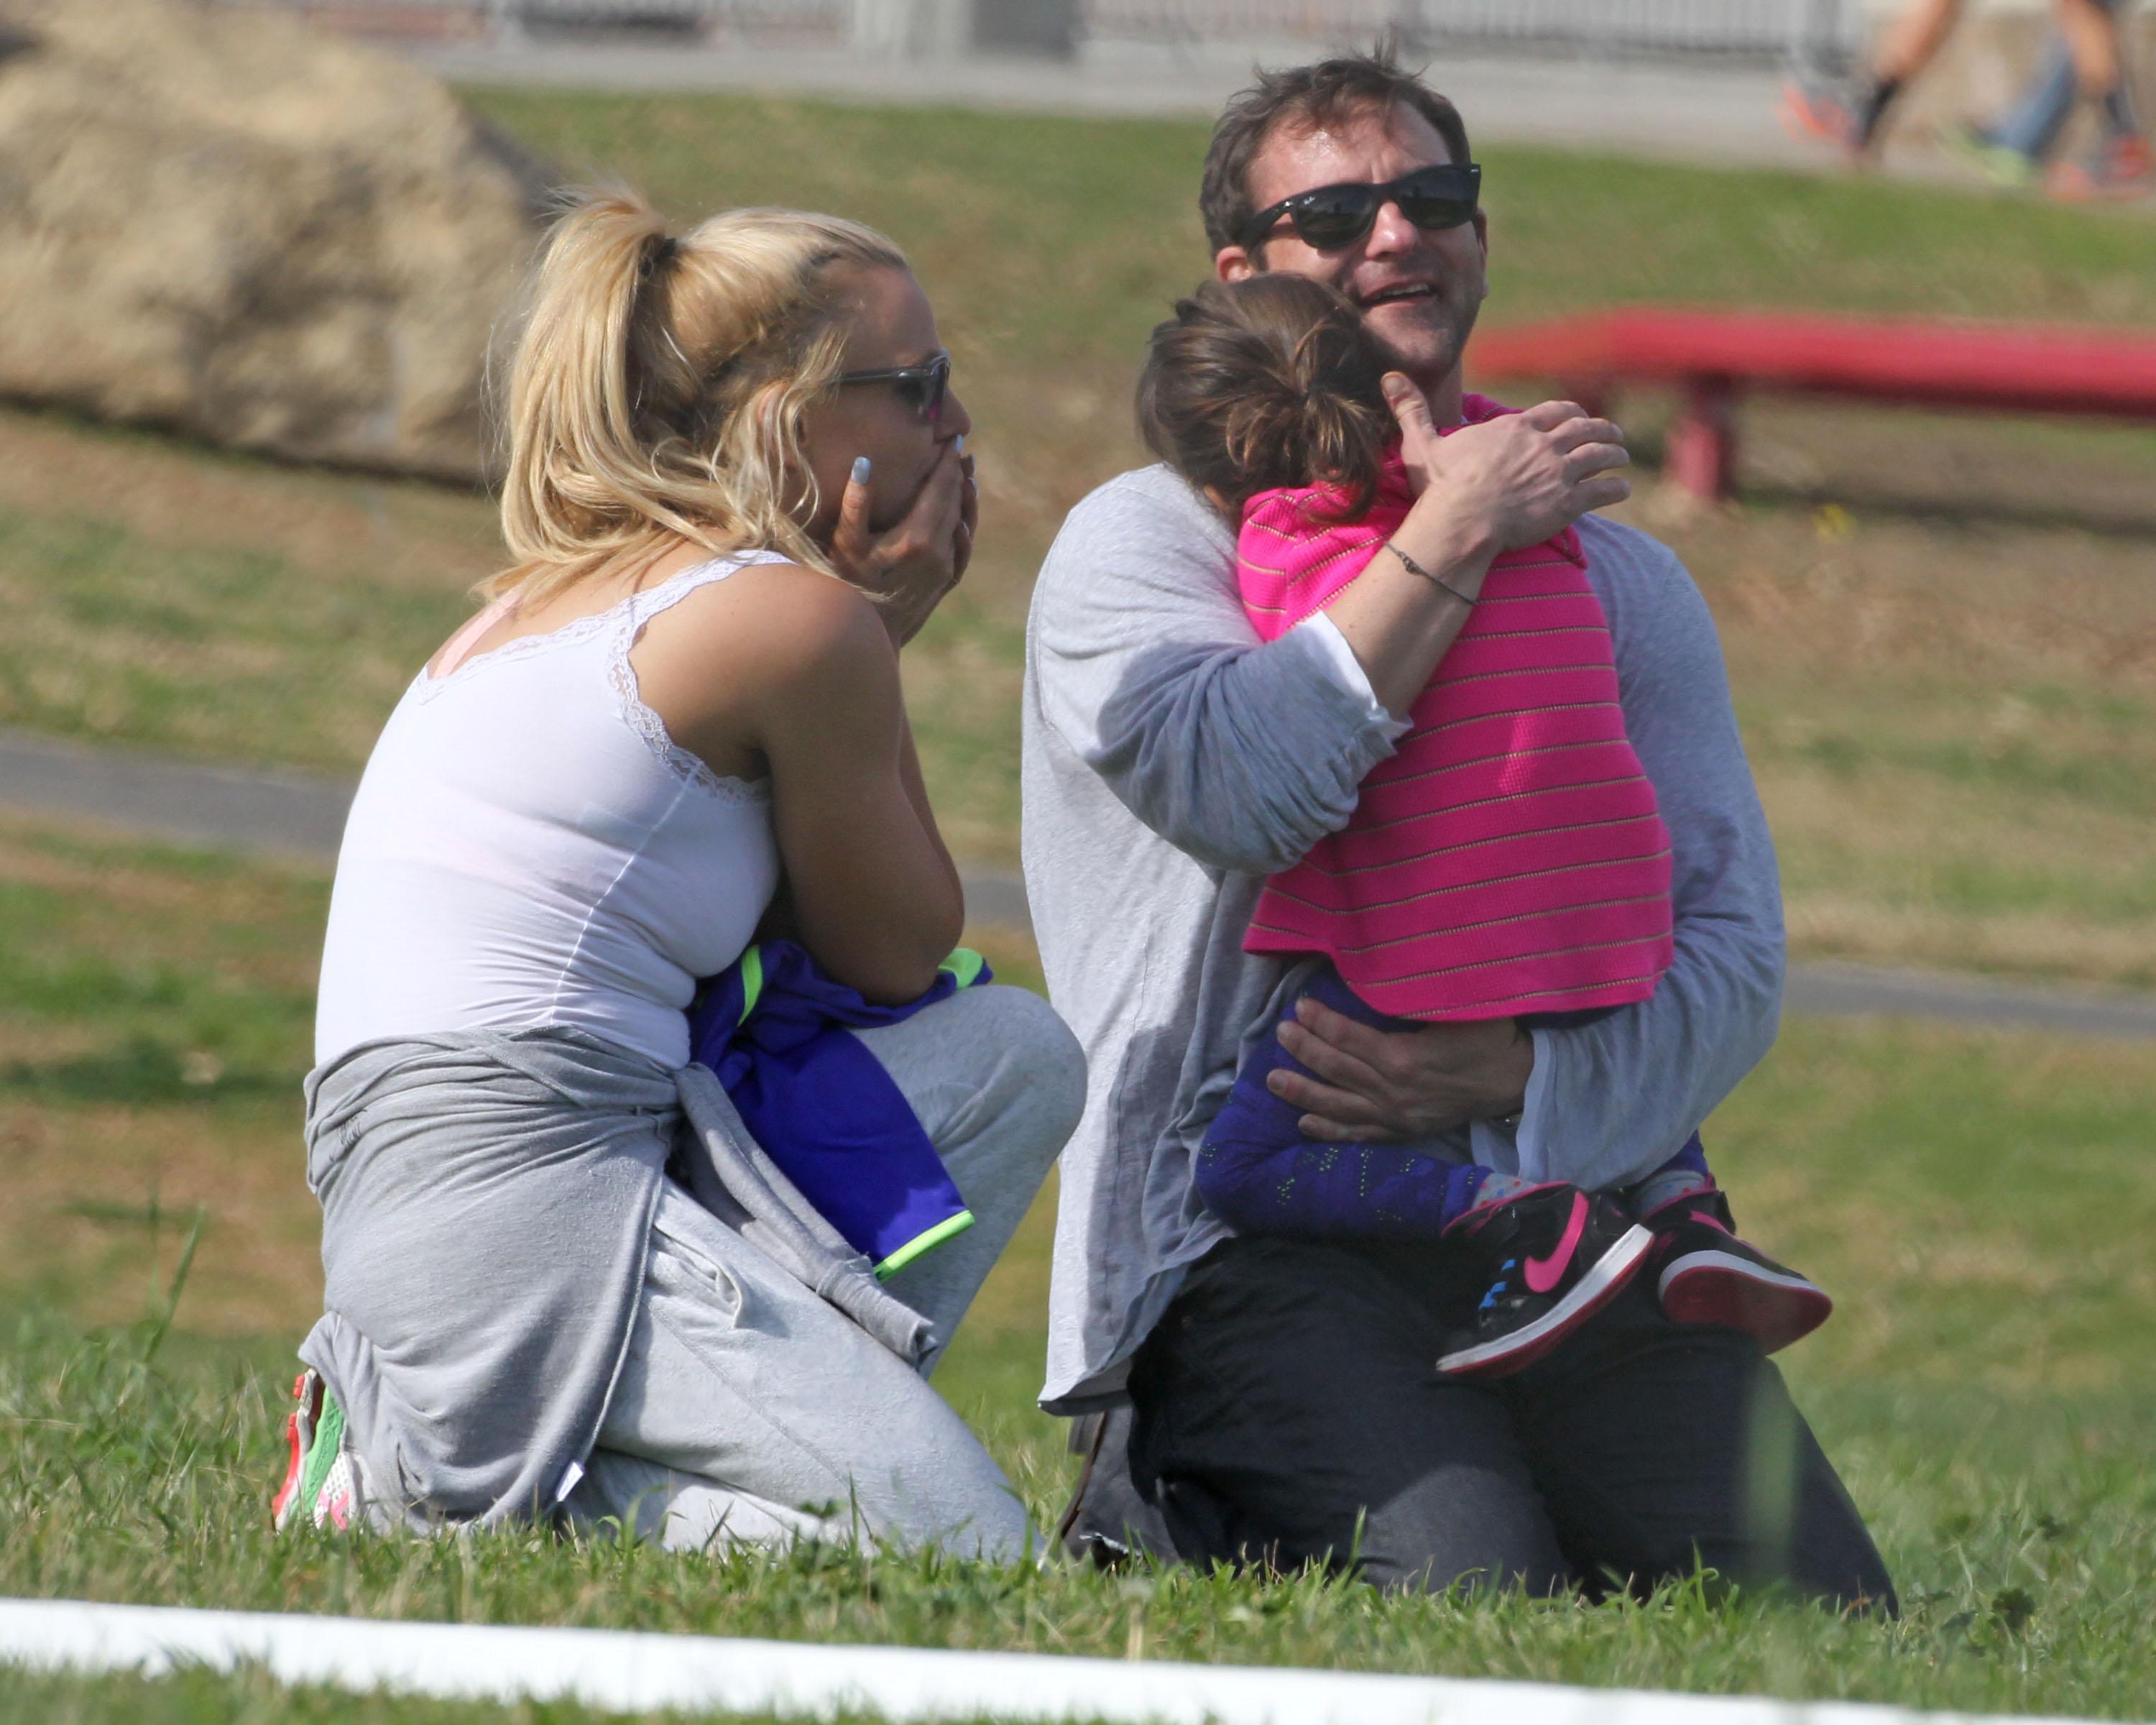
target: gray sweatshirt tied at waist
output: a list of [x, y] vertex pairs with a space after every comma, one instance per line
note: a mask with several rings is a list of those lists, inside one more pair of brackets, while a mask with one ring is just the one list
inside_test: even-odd
[[592, 1449], [621, 1365], [642, 1294], [650, 1219], [668, 1170], [723, 1222], [911, 1364], [919, 1362], [929, 1337], [927, 1320], [880, 1289], [866, 1260], [851, 1250], [763, 1155], [711, 1071], [694, 1064], [676, 1071], [581, 1031], [547, 1029], [422, 1036], [364, 1045], [311, 1074], [305, 1084], [308, 1180], [324, 1211], [325, 1312], [300, 1350], [337, 1397], [370, 1485], [372, 1519], [419, 1527], [548, 1516]]

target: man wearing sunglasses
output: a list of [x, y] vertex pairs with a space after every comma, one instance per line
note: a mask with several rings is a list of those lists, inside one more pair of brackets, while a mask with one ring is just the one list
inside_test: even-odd
[[[1738, 740], [1713, 624], [1691, 581], [1665, 547], [1588, 512], [1626, 495], [1617, 429], [1566, 403], [1546, 403], [1446, 436], [1434, 480], [1452, 501], [1453, 554], [1422, 572], [1379, 557], [1322, 613], [1260, 646], [1238, 602], [1229, 526], [1163, 466], [1112, 480], [1073, 511], [1040, 572], [1030, 619], [1024, 722], [1025, 874], [1052, 999], [1088, 1050], [1090, 1107], [1064, 1154], [1045, 1406], [1081, 1416], [1091, 1469], [1063, 1532], [1101, 1553], [1135, 1534], [1191, 1560], [1348, 1563], [1382, 1585], [1635, 1586], [1708, 1564], [1727, 1579], [1892, 1609], [1892, 1584], [1845, 1491], [1750, 1337], [1666, 1319], [1644, 1276], [1571, 1341], [1514, 1378], [1471, 1384], [1438, 1378], [1429, 1249], [1233, 1234], [1195, 1195], [1192, 1161], [1251, 1037], [1270, 1033], [1291, 983], [1240, 942], [1262, 880], [1348, 822], [1363, 775], [1389, 752], [1496, 545], [1532, 543], [1576, 521], [1612, 636], [1626, 726], [1672, 835], [1676, 959], [1651, 999], [1577, 1024], [1455, 1024], [1387, 1034], [1306, 1004], [1279, 1037], [1315, 1077], [1281, 1076], [1311, 1138], [1414, 1142], [1431, 1154], [1599, 1189], [1635, 1180], [1668, 1156], [1768, 1050], [1775, 1029], [1784, 953], [1775, 860]], [[1217, 274], [1291, 270], [1338, 286], [1414, 387], [1394, 400], [1404, 420], [1460, 424], [1463, 351], [1486, 291], [1486, 227], [1463, 123], [1451, 105], [1384, 55], [1343, 57], [1260, 78], [1216, 126], [1199, 198]]]

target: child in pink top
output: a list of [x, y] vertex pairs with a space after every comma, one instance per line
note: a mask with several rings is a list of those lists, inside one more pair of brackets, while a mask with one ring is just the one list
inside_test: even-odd
[[[1389, 758], [1371, 771], [1350, 824], [1266, 882], [1245, 937], [1245, 950], [1320, 958], [1302, 991], [1359, 1021], [1389, 1028], [1496, 1017], [1571, 1022], [1649, 998], [1671, 960], [1670, 845], [1650, 783], [1625, 735], [1609, 634], [1578, 534], [1569, 529], [1543, 544], [1499, 554]], [[1209, 1208], [1247, 1230], [1325, 1239], [1445, 1240], [1471, 1307], [1438, 1365], [1450, 1376], [1496, 1376], [1521, 1369], [1586, 1322], [1651, 1260], [1671, 1316], [1748, 1328], [1771, 1351], [1815, 1327], [1831, 1307], [1816, 1286], [1737, 1239], [1696, 1137], [1622, 1198], [1517, 1178], [1400, 1147], [1305, 1140], [1295, 1110], [1266, 1087], [1272, 1070], [1302, 1070], [1270, 1035], [1254, 1048], [1199, 1154], [1196, 1182]], [[1238, 585], [1255, 629], [1269, 641], [1331, 603], [1390, 542], [1418, 495], [1380, 386], [1385, 367], [1349, 302], [1323, 285], [1285, 274], [1203, 287], [1156, 331], [1139, 394], [1140, 429], [1154, 450], [1239, 525]], [[1507, 411], [1471, 394], [1466, 424]]]

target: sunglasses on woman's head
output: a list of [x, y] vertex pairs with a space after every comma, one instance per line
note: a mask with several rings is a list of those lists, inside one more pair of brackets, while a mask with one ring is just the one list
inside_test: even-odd
[[1243, 227], [1240, 244], [1252, 250], [1270, 237], [1282, 217], [1287, 218], [1298, 238], [1317, 250], [1334, 250], [1361, 240], [1370, 230], [1383, 204], [1393, 202], [1419, 230], [1436, 231], [1459, 226], [1473, 218], [1478, 206], [1481, 167], [1472, 163], [1434, 165], [1386, 182], [1344, 182], [1317, 187], [1287, 198], [1253, 216]]
[[932, 425], [940, 418], [951, 375], [952, 360], [947, 352], [939, 352], [917, 366], [844, 373], [834, 381], [839, 386], [886, 382], [892, 386], [900, 400], [921, 420]]

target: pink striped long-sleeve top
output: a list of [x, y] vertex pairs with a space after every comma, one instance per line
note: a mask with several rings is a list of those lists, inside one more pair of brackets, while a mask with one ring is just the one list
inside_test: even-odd
[[[1360, 998], [1386, 1013], [1432, 1022], [1622, 1005], [1646, 999], [1672, 959], [1670, 841], [1649, 782], [1625, 732], [1608, 622], [1589, 580], [1578, 534], [1568, 529], [1555, 539], [1496, 559], [1468, 620], [1414, 706], [1394, 754], [1370, 771], [1350, 824], [1267, 881], [1244, 941], [1248, 952], [1326, 954]], [[1345, 524], [1312, 519], [1339, 499], [1326, 486], [1261, 492], [1246, 505], [1238, 549], [1240, 593], [1258, 633], [1270, 640], [1327, 604], [1364, 568], [1404, 517], [1414, 499], [1395, 451], [1373, 506]], [[1470, 394], [1466, 417], [1471, 424], [1509, 410]]]

